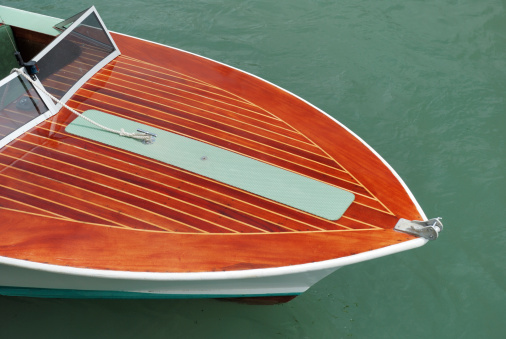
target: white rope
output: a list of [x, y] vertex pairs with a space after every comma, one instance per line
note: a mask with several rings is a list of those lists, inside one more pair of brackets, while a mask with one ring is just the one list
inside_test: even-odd
[[12, 69], [11, 73], [16, 72], [20, 75], [27, 79], [32, 85], [52, 99], [56, 103], [58, 103], [79, 117], [84, 119], [96, 126], [106, 131], [117, 134], [121, 136], [128, 137], [141, 140], [150, 140], [151, 136], [147, 134], [143, 133], [136, 132], [132, 133], [126, 132], [122, 127], [119, 131], [102, 125], [96, 122], [73, 109], [55, 97], [28, 76], [20, 69]]

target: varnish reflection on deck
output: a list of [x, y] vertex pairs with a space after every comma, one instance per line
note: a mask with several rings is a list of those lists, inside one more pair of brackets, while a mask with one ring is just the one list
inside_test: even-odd
[[[384, 231], [392, 228], [400, 217], [417, 220], [419, 215], [403, 188], [389, 170], [375, 158], [371, 160], [370, 150], [350, 135], [334, 134], [326, 126], [334, 121], [315, 122], [315, 130], [304, 130], [304, 110], [310, 115], [321, 114], [311, 106], [269, 84], [259, 89], [260, 80], [228, 67], [175, 50], [149, 43], [149, 51], [136, 48], [137, 40], [120, 35], [113, 35], [123, 54], [95, 74], [67, 103], [79, 112], [94, 109], [201, 141], [334, 186], [353, 193], [356, 198], [340, 220], [328, 220], [171, 165], [67, 133], [64, 128], [77, 117], [65, 109], [4, 147], [0, 152], [0, 209], [14, 219], [19, 218], [22, 212], [49, 227], [51, 218], [60, 228], [64, 238], [76, 241], [71, 229], [97, 228], [97, 244], [125, 246], [142, 238], [136, 235], [131, 240], [121, 231], [122, 243], [110, 240], [104, 228], [141, 231], [146, 242], [159, 250], [163, 244], [152, 237], [156, 234], [176, 236], [179, 249], [185, 244], [191, 248], [199, 241], [184, 235], [216, 236], [216, 249], [206, 249], [193, 255], [199, 263], [197, 271], [239, 269], [263, 267], [304, 263], [305, 255], [294, 256], [288, 253], [302, 243], [312, 244], [322, 252], [309, 255], [309, 260], [325, 260], [386, 246], [411, 239], [409, 235]], [[80, 68], [92, 65], [101, 55], [90, 48], [58, 72], [43, 81], [50, 92], [60, 94], [81, 76]], [[120, 261], [114, 259], [112, 266], [91, 261], [74, 248], [76, 266], [135, 270], [140, 268], [128, 262], [136, 255], [143, 255], [137, 248]], [[145, 260], [142, 267], [154, 270], [187, 271], [187, 267], [173, 258], [163, 257], [165, 249], [157, 254], [155, 264]], [[224, 259], [222, 263], [205, 262], [207, 256], [221, 247], [251, 248], [252, 252]], [[23, 118], [13, 107], [9, 107], [10, 119], [22, 124]], [[266, 91], [281, 93], [280, 100], [267, 101]], [[265, 98], [256, 101], [253, 94], [247, 98], [245, 93], [254, 89]], [[115, 259], [118, 250], [100, 247]], [[250, 240], [231, 237], [240, 234], [251, 236]], [[380, 189], [372, 188], [374, 180], [384, 186]], [[332, 241], [340, 241], [340, 248], [334, 250]], [[191, 67], [185, 67], [180, 60], [189, 60]], [[290, 105], [298, 107], [292, 112], [286, 112]], [[50, 261], [52, 253], [40, 255]], [[243, 90], [235, 81], [245, 81]], [[300, 120], [286, 119], [292, 113]], [[311, 234], [308, 242], [299, 236]], [[285, 244], [276, 248], [277, 238]], [[267, 247], [269, 254], [262, 254]]]
[[[373, 229], [377, 227], [348, 216], [336, 222], [323, 219], [213, 181], [156, 161], [125, 154], [116, 155], [109, 147], [66, 134], [63, 130], [65, 123], [75, 117], [68, 112], [58, 115], [50, 128], [42, 125], [17, 144], [10, 146], [14, 157], [24, 150], [31, 150], [30, 157], [22, 159], [26, 166], [45, 167], [36, 172], [59, 178], [60, 186], [54, 192], [73, 191], [76, 186], [95, 198], [76, 203], [89, 217], [80, 216], [77, 220], [93, 222], [103, 222], [128, 218], [138, 219], [140, 222], [125, 222], [124, 227], [155, 228], [180, 232], [269, 232], [365, 229]], [[348, 190], [356, 195], [356, 201], [350, 210], [368, 209], [373, 213], [389, 215], [389, 211], [344, 169], [309, 140], [269, 112], [227, 92], [168, 70], [161, 74], [154, 66], [121, 56], [90, 80], [70, 101], [79, 110], [96, 109], [197, 139]], [[98, 207], [113, 205], [117, 210], [117, 201], [123, 201], [120, 219], [112, 215], [111, 209]], [[153, 216], [146, 220], [138, 217], [142, 211]], [[51, 139], [63, 140], [50, 146], [44, 144]], [[58, 88], [59, 83], [56, 78], [49, 83]], [[163, 191], [157, 192], [159, 183], [163, 183]], [[131, 210], [137, 206], [144, 206], [143, 210]], [[136, 166], [138, 174], [130, 174]], [[145, 220], [150, 227], [142, 226]], [[100, 197], [94, 192], [102, 192]]]

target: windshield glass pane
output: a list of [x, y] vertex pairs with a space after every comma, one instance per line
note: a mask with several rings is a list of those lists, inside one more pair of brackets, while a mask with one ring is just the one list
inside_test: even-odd
[[20, 77], [16, 77], [0, 87], [0, 140], [4, 137], [25, 124], [48, 110], [48, 109], [30, 83], [25, 79]]
[[58, 98], [60, 98], [89, 71], [115, 49], [113, 45], [97, 17], [94, 13], [91, 13], [83, 22], [74, 29], [69, 34], [38, 61], [40, 72], [38, 76], [42, 83], [49, 92]]

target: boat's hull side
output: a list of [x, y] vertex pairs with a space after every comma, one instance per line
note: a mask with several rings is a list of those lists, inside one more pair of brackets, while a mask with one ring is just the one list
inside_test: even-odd
[[421, 246], [427, 241], [421, 238], [383, 248], [342, 258], [312, 263], [274, 268], [216, 272], [186, 273], [163, 273], [116, 271], [87, 269], [36, 263], [24, 260], [0, 257], [0, 294], [9, 295], [43, 297], [78, 298], [219, 298], [284, 297], [295, 296], [302, 293], [317, 282], [341, 267], [376, 258]]
[[220, 298], [266, 297], [281, 296], [296, 296], [302, 293], [315, 283], [340, 267], [327, 268], [317, 271], [265, 276], [257, 276], [253, 270], [249, 275], [235, 278], [198, 279], [172, 279], [162, 276], [150, 278], [122, 278], [106, 277], [94, 274], [93, 270], [83, 270], [82, 275], [76, 275], [45, 270], [36, 270], [32, 268], [0, 264], [0, 295], [58, 298], [135, 299], [163, 299]]
[[287, 302], [301, 294], [296, 294], [290, 293], [278, 293], [274, 295], [255, 295], [251, 294], [245, 295], [221, 295], [211, 294], [207, 295], [203, 294], [174, 294], [146, 293], [118, 291], [106, 291], [58, 289], [26, 288], [20, 287], [6, 287], [0, 286], [0, 295], [6, 296], [19, 297], [44, 298], [71, 299], [164, 299], [219, 299], [227, 301], [232, 301], [240, 303], [253, 304], [277, 304]]

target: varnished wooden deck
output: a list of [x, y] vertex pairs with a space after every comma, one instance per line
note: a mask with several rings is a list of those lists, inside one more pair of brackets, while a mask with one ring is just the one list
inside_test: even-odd
[[[67, 103], [78, 111], [95, 109], [199, 140], [338, 187], [355, 194], [355, 200], [340, 220], [330, 221], [173, 166], [66, 133], [64, 127], [76, 117], [65, 109], [0, 150], [0, 212], [11, 224], [0, 226], [3, 233], [10, 232], [12, 239], [0, 244], [0, 255], [48, 263], [107, 269], [169, 271], [229, 270], [290, 265], [336, 258], [398, 243], [413, 237], [390, 231], [399, 218], [420, 219], [415, 207], [396, 178], [369, 149], [340, 126], [308, 104], [269, 84], [241, 72], [199, 57], [120, 35], [113, 35], [123, 54], [101, 70], [80, 89]], [[65, 88], [74, 80], [72, 69], [80, 65], [73, 63], [44, 83], [54, 94]], [[78, 61], [93, 60], [93, 55], [86, 55]], [[12, 120], [20, 113], [11, 108]], [[86, 249], [86, 241], [94, 243]]]

